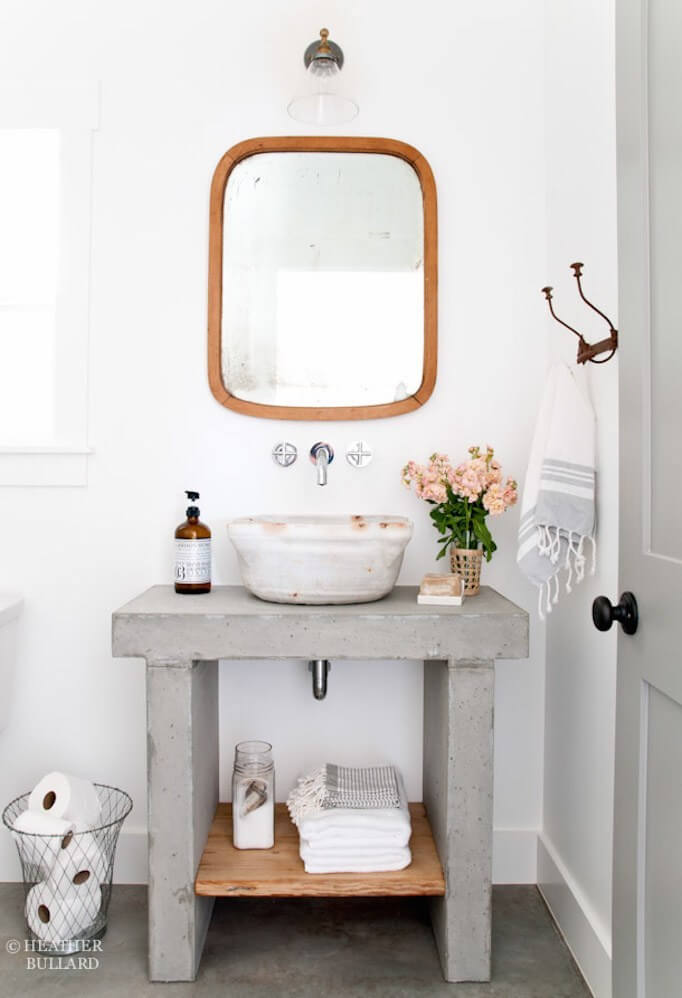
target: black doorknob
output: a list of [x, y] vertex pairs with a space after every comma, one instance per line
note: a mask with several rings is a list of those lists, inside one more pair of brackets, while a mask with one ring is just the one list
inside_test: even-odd
[[638, 608], [635, 596], [630, 592], [624, 592], [621, 596], [618, 604], [614, 607], [606, 596], [599, 596], [593, 601], [592, 610], [592, 616], [595, 627], [601, 631], [608, 631], [614, 621], [620, 623], [625, 633], [632, 636], [636, 631], [638, 626]]

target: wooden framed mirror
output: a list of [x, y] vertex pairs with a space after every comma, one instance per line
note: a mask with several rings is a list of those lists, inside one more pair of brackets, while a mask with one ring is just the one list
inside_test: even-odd
[[232, 147], [220, 160], [212, 178], [210, 206], [208, 334], [208, 368], [211, 391], [220, 404], [245, 414], [275, 419], [346, 420], [393, 416], [416, 409], [427, 401], [435, 386], [437, 363], [437, 210], [435, 182], [428, 161], [413, 147], [388, 138], [316, 137], [255, 138]]

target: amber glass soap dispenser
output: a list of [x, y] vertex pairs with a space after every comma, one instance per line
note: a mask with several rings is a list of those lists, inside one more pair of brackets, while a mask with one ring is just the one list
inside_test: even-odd
[[186, 510], [187, 520], [179, 525], [175, 532], [175, 592], [185, 594], [204, 594], [211, 592], [211, 530], [199, 520], [200, 510], [194, 503], [200, 498], [199, 493], [191, 491], [185, 491], [190, 504]]

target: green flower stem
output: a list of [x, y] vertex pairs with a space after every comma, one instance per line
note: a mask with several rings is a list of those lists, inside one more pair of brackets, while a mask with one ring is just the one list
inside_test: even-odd
[[451, 546], [469, 550], [483, 549], [487, 561], [489, 561], [497, 547], [486, 524], [488, 513], [480, 499], [470, 504], [467, 498], [457, 495], [448, 487], [447, 501], [437, 504], [428, 500], [433, 507], [430, 516], [434, 526], [440, 535], [438, 559], [444, 557]]

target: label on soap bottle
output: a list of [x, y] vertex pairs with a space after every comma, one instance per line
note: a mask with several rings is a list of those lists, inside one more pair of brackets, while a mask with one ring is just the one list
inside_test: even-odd
[[210, 582], [211, 568], [211, 539], [175, 539], [175, 581], [184, 584], [201, 584]]

